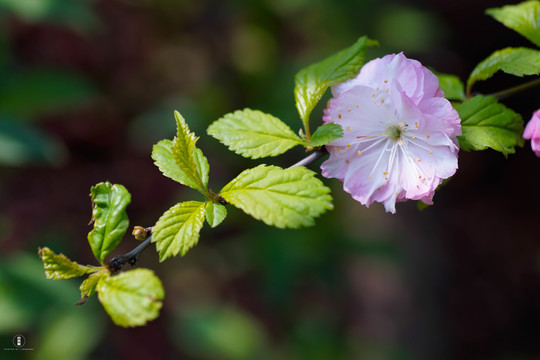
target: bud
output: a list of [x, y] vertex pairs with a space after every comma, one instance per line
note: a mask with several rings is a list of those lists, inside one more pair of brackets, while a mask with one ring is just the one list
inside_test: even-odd
[[140, 226], [135, 226], [132, 233], [136, 240], [140, 241], [144, 241], [147, 237], [148, 236], [148, 232], [144, 227]]

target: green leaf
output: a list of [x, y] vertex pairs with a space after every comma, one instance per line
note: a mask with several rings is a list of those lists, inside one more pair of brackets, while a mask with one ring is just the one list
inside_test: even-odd
[[66, 279], [80, 276], [91, 273], [96, 271], [96, 268], [92, 267], [84, 266], [72, 261], [62, 254], [56, 254], [51, 250], [48, 247], [38, 249], [38, 254], [42, 261], [45, 271], [46, 279]]
[[163, 261], [169, 257], [178, 255], [180, 253], [181, 256], [185, 255], [189, 249], [196, 245], [199, 238], [199, 234], [204, 222], [206, 209], [206, 203], [195, 201], [190, 201], [179, 203], [168, 210], [163, 214], [152, 229], [152, 242], [156, 243], [156, 247], [160, 256], [160, 261]]
[[295, 76], [295, 87], [294, 91], [297, 109], [306, 129], [309, 129], [309, 117], [312, 111], [324, 94], [328, 87], [337, 84], [353, 77], [359, 72], [365, 61], [364, 55], [367, 46], [377, 45], [377, 42], [364, 36], [358, 39], [356, 43], [349, 47], [321, 61], [299, 71]]
[[210, 125], [208, 129], [208, 134], [219, 140], [233, 151], [243, 156], [256, 159], [261, 157], [276, 156], [285, 152], [296, 145], [303, 144], [303, 142], [287, 125], [277, 118], [269, 114], [266, 114], [258, 110], [244, 109], [227, 114]]
[[516, 5], [509, 5], [498, 8], [493, 8], [486, 10], [486, 13], [490, 15], [497, 20], [509, 28], [514, 30], [532, 42], [537, 46], [540, 47], [540, 2], [535, 0], [536, 1], [526, 1]]
[[177, 182], [182, 183], [185, 181], [183, 179], [187, 177], [183, 171], [179, 167], [174, 158], [172, 151], [172, 141], [167, 139], [160, 141], [153, 146], [152, 154], [151, 156], [154, 161], [154, 163], [159, 169], [163, 175]]
[[342, 128], [340, 125], [333, 123], [328, 123], [318, 127], [316, 131], [315, 131], [309, 144], [310, 147], [318, 147], [326, 144], [335, 139], [341, 138], [344, 133]]
[[66, 71], [33, 69], [31, 70], [27, 69], [13, 74], [5, 80], [5, 82], [0, 89], [0, 107], [3, 113], [12, 115], [33, 117], [49, 113], [68, 110], [96, 96], [96, 88], [85, 79], [78, 75]]
[[248, 214], [268, 224], [281, 228], [295, 228], [314, 225], [314, 218], [333, 208], [329, 187], [325, 187], [321, 181], [314, 177], [315, 173], [307, 168], [299, 166], [285, 169], [275, 166], [268, 166], [263, 164], [255, 168], [245, 170], [238, 176], [223, 188], [220, 194], [227, 202], [241, 209]]
[[540, 51], [526, 48], [513, 48], [509, 47], [495, 52], [476, 66], [472, 72], [467, 82], [467, 91], [469, 92], [475, 82], [481, 80], [486, 80], [493, 76], [499, 70], [509, 74], [521, 77], [525, 75], [536, 75], [540, 74]]
[[523, 121], [521, 116], [498, 102], [496, 98], [492, 97], [484, 97], [479, 95], [455, 107], [461, 117], [462, 135], [458, 137], [459, 143], [462, 150], [483, 150], [490, 148], [501, 152], [506, 156], [515, 152], [515, 146], [523, 146], [524, 142], [522, 137], [523, 129]]
[[227, 214], [226, 208], [222, 204], [214, 202], [206, 202], [206, 219], [209, 225], [213, 228], [219, 225], [225, 218]]
[[129, 221], [125, 210], [131, 200], [131, 196], [124, 186], [117, 184], [113, 185], [108, 182], [102, 182], [91, 188], [91, 196], [93, 204], [93, 214], [94, 228], [88, 235], [88, 240], [96, 258], [102, 263], [106, 257], [117, 247], [125, 233], [129, 225]]
[[115, 324], [125, 327], [141, 326], [158, 317], [164, 295], [164, 290], [160, 279], [154, 275], [153, 271], [146, 269], [138, 269], [130, 271], [124, 272], [116, 276], [104, 277], [99, 280], [97, 287], [98, 297], [103, 306]]
[[443, 90], [445, 98], [449, 100], [454, 100], [465, 101], [466, 97], [463, 83], [458, 76], [449, 74], [436, 73], [439, 80], [439, 87]]
[[194, 133], [190, 132], [189, 127], [179, 112], [174, 112], [177, 124], [177, 135], [172, 142], [168, 140], [163, 140], [157, 143], [153, 148], [152, 157], [156, 165], [164, 175], [182, 184], [197, 190], [207, 196], [209, 196], [207, 188], [209, 167], [208, 162], [202, 151], [195, 146], [198, 139]]
[[102, 269], [106, 271], [98, 271], [93, 273], [86, 279], [82, 282], [79, 288], [81, 292], [81, 299], [92, 296], [95, 292], [97, 288], [98, 283], [102, 278], [110, 276], [110, 273], [103, 268]]

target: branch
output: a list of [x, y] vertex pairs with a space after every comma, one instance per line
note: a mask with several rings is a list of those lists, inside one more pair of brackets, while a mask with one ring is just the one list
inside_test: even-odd
[[152, 239], [152, 235], [151, 233], [152, 227], [144, 229], [147, 233], [147, 236], [145, 240], [135, 248], [126, 254], [117, 256], [113, 258], [108, 262], [108, 266], [111, 273], [115, 273], [119, 271], [126, 263], [130, 263], [132, 266], [136, 264], [140, 255], [150, 244]]
[[305, 166], [322, 157], [327, 154], [328, 154], [328, 152], [325, 147], [321, 147], [305, 158], [289, 167], [290, 168], [297, 166]]
[[[131, 264], [132, 266], [136, 264], [141, 253], [150, 245], [152, 238], [152, 227], [147, 228], [135, 227], [134, 235], [138, 240], [143, 239], [145, 240], [135, 248], [126, 254], [117, 256], [111, 259], [108, 263], [108, 267], [112, 274], [121, 270], [123, 266], [127, 263]], [[301, 166], [305, 166], [326, 155], [328, 152], [323, 146], [302, 160], [289, 167]], [[218, 201], [224, 205], [227, 204], [225, 200], [220, 197]]]
[[502, 100], [517, 94], [533, 88], [539, 86], [540, 86], [540, 78], [533, 80], [523, 84], [506, 89], [501, 91], [486, 95], [487, 96], [492, 96], [498, 99], [498, 100]]

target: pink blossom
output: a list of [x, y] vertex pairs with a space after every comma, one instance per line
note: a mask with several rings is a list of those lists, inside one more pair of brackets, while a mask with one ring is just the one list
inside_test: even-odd
[[366, 64], [356, 77], [332, 88], [333, 97], [330, 101], [322, 119], [326, 123], [331, 122], [341, 125], [345, 136], [326, 145], [331, 157], [321, 165], [323, 176], [337, 178], [343, 181], [345, 191], [351, 194], [354, 199], [369, 207], [374, 201], [383, 203], [387, 212], [395, 213], [395, 203], [409, 199], [420, 200], [431, 205], [435, 190], [443, 180], [453, 175], [458, 167], [457, 154], [459, 149], [456, 137], [462, 133], [459, 116], [439, 87], [437, 77], [417, 61], [407, 58], [401, 53], [373, 60]]
[[531, 119], [526, 126], [523, 134], [523, 138], [531, 141], [531, 148], [535, 153], [537, 157], [540, 157], [540, 109], [533, 114]]

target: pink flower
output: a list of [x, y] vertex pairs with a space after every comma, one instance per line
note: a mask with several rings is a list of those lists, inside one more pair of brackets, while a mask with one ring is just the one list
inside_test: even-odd
[[526, 126], [523, 134], [523, 138], [531, 141], [531, 148], [535, 153], [537, 157], [540, 157], [540, 109], [533, 114], [531, 119]]
[[417, 61], [407, 58], [401, 53], [373, 60], [364, 66], [356, 77], [332, 88], [333, 99], [331, 99], [323, 117], [325, 123], [331, 122], [341, 125], [345, 136], [326, 145], [331, 157], [321, 165], [323, 176], [337, 178], [344, 182], [344, 190], [361, 203], [369, 207], [374, 201], [383, 203], [387, 212], [395, 213], [395, 202], [409, 199], [420, 200], [431, 205], [435, 190], [443, 180], [453, 175], [458, 168], [457, 155], [459, 149], [456, 137], [461, 134], [460, 118], [439, 87], [437, 77]]

